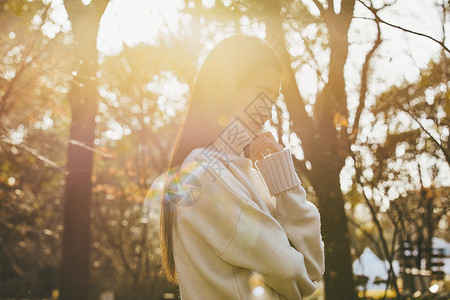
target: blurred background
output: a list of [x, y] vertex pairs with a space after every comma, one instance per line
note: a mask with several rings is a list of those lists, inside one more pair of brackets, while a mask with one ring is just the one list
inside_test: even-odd
[[[0, 0], [0, 299], [178, 299], [178, 287], [166, 282], [160, 272], [159, 225], [157, 196], [148, 188], [163, 172], [199, 68], [209, 51], [222, 39], [234, 33], [254, 35], [269, 42], [288, 66], [291, 85], [283, 88], [277, 101], [273, 119], [265, 125], [293, 154], [295, 166], [310, 201], [319, 207], [326, 250], [326, 273], [312, 299], [448, 299], [450, 268], [449, 200], [450, 182], [450, 85], [450, 6], [447, 0], [274, 0], [270, 1], [92, 0]], [[266, 299], [259, 289], [254, 299]]]

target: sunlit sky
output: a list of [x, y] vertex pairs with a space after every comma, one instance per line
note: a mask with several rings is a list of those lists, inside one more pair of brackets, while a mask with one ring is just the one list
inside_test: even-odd
[[[111, 0], [101, 20], [98, 35], [98, 50], [105, 55], [113, 55], [120, 52], [124, 43], [131, 46], [141, 43], [155, 44], [159, 37], [169, 35], [189, 34], [190, 16], [179, 11], [187, 4], [180, 0]], [[440, 46], [428, 39], [409, 34], [382, 24], [382, 37], [384, 41], [377, 51], [372, 65], [373, 71], [369, 85], [369, 92], [366, 106], [373, 104], [375, 96], [394, 84], [400, 84], [403, 80], [412, 81], [418, 77], [420, 70], [426, 67], [430, 60], [439, 56]], [[442, 23], [435, 1], [407, 0], [399, 0], [396, 4], [380, 12], [380, 16], [385, 20], [412, 30], [430, 35], [442, 41]], [[349, 108], [352, 120], [357, 104], [361, 65], [375, 38], [376, 28], [371, 20], [354, 19], [349, 30], [350, 47], [348, 60], [345, 69]], [[299, 68], [296, 77], [302, 96], [308, 101], [307, 110], [311, 112], [316, 93], [323, 85], [315, 80], [315, 76], [310, 76], [314, 70], [306, 66]], [[161, 91], [171, 91], [170, 95], [161, 95], [168, 99], [186, 97], [186, 85], [170, 79], [169, 85], [161, 86]], [[264, 27], [251, 21], [247, 18], [242, 18], [240, 22], [242, 32], [265, 38]], [[294, 56], [301, 56], [305, 50], [298, 41], [302, 38], [293, 30], [286, 35], [290, 53]], [[365, 126], [362, 134], [372, 141], [383, 140], [386, 128], [376, 125], [375, 127]], [[215, 34], [214, 39], [205, 45], [204, 53], [200, 53], [199, 64], [218, 41], [233, 33], [235, 29], [231, 28], [227, 32], [219, 31]], [[67, 15], [60, 0], [53, 0], [54, 12], [53, 18], [67, 28]], [[342, 171], [341, 184], [344, 191], [348, 190], [348, 186], [351, 182], [351, 159]], [[441, 177], [434, 179], [444, 185], [450, 185], [450, 170], [446, 164], [441, 164]], [[361, 4], [356, 3], [354, 15], [360, 17], [374, 17]], [[399, 115], [399, 120], [405, 124], [405, 128], [419, 126], [415, 123], [410, 122], [406, 115]], [[426, 171], [432, 161], [424, 156], [419, 161]], [[431, 175], [425, 171], [424, 180], [425, 187], [431, 185]], [[371, 123], [371, 115], [367, 114], [361, 118], [362, 125]], [[110, 131], [111, 138], [119, 138], [122, 134], [120, 129]], [[328, 60], [317, 56], [318, 63], [326, 65]], [[297, 158], [302, 158], [301, 150], [293, 149]], [[214, 0], [203, 0], [204, 5], [214, 5]], [[305, 0], [310, 7], [315, 7], [310, 0]], [[418, 176], [416, 167], [409, 170]], [[385, 2], [374, 0], [375, 6]], [[188, 2], [188, 6], [194, 6], [193, 2]], [[401, 194], [404, 187], [398, 187]], [[450, 32], [448, 23], [446, 33]], [[393, 198], [399, 195], [389, 195]]]

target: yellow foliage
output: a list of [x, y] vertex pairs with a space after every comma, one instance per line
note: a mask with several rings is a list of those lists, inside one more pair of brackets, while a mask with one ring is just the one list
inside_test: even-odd
[[348, 127], [348, 122], [347, 118], [338, 112], [334, 114], [334, 117], [333, 122], [335, 126], [335, 127], [339, 125], [341, 127]]

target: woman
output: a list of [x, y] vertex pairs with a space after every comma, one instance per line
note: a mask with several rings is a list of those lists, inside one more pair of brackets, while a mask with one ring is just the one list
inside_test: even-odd
[[[306, 200], [306, 193], [295, 171], [289, 149], [278, 144], [270, 132], [260, 133], [261, 127], [271, 116], [272, 104], [278, 96], [280, 87], [286, 77], [284, 68], [274, 51], [263, 41], [255, 37], [239, 34], [224, 39], [209, 53], [198, 74], [183, 124], [177, 137], [169, 166], [171, 177], [166, 185], [161, 204], [161, 246], [163, 270], [168, 280], [179, 284], [182, 300], [215, 299], [251, 299], [256, 296], [271, 296], [263, 299], [300, 299], [313, 293], [324, 271], [324, 252], [320, 229], [320, 216], [316, 207]], [[255, 289], [255, 275], [265, 284]]]

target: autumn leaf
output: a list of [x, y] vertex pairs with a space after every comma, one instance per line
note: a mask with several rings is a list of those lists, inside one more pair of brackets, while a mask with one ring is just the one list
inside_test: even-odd
[[348, 122], [347, 118], [339, 113], [338, 111], [334, 116], [333, 122], [334, 122], [335, 127], [337, 126], [344, 127], [348, 127]]

